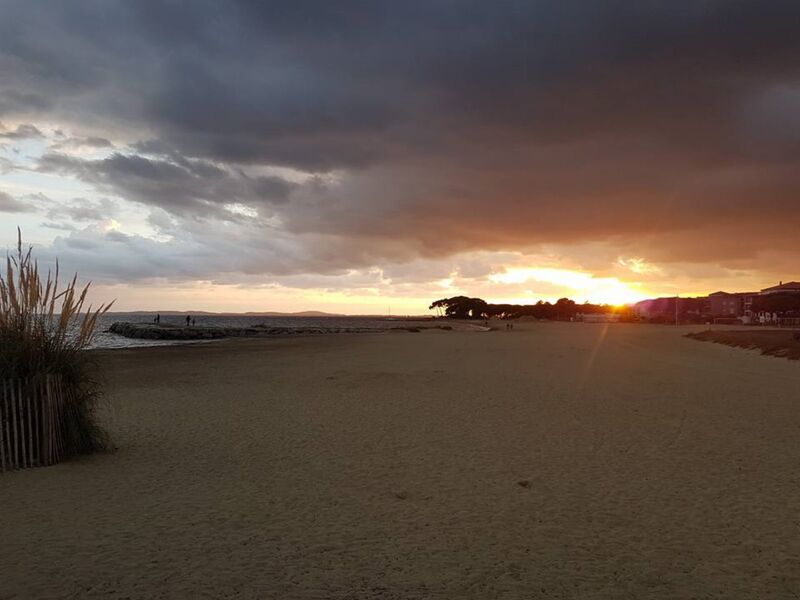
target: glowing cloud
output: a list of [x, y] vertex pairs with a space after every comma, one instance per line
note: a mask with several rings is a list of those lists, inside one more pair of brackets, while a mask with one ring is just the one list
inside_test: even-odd
[[489, 279], [494, 283], [507, 284], [521, 284], [531, 281], [543, 282], [559, 286], [565, 289], [565, 293], [576, 300], [619, 305], [638, 301], [648, 296], [637, 288], [639, 284], [624, 282], [615, 277], [597, 277], [585, 272], [551, 268], [512, 268], [500, 273], [491, 275]]
[[659, 274], [663, 271], [657, 266], [647, 262], [645, 259], [636, 257], [629, 258], [627, 259], [620, 257], [617, 262], [620, 266], [629, 270], [634, 273], [641, 274]]

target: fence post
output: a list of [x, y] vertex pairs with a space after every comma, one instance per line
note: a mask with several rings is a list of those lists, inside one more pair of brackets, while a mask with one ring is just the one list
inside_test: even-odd
[[23, 379], [0, 379], [0, 473], [23, 468], [52, 465], [62, 460], [66, 441], [63, 418], [66, 413], [64, 389], [60, 377], [46, 374]]
[[14, 434], [13, 453], [14, 458], [13, 463], [14, 469], [18, 468], [19, 463], [18, 444], [19, 440], [18, 425], [16, 403], [16, 392], [13, 380], [10, 387], [11, 389], [11, 408], [12, 422]]
[[63, 393], [60, 380], [56, 379], [55, 384], [55, 388], [56, 392], [54, 406], [54, 436], [56, 451], [55, 462], [59, 462], [62, 458], [63, 452], [62, 430], [63, 406], [62, 407]]
[[13, 466], [12, 457], [11, 435], [10, 400], [10, 394], [11, 382], [4, 380], [3, 390], [4, 394], [3, 402], [5, 418], [5, 438], [7, 470], [12, 470]]
[[50, 406], [51, 436], [51, 451], [52, 453], [51, 464], [55, 464], [58, 459], [57, 426], [56, 399], [57, 382], [54, 382], [51, 377], [51, 383], [48, 397]]
[[51, 377], [48, 373], [46, 377], [47, 383], [47, 391], [46, 398], [47, 402], [48, 442], [48, 464], [53, 464], [55, 461], [54, 447], [53, 404], [53, 400], [52, 396], [53, 392], [53, 387]]
[[33, 433], [32, 424], [31, 401], [31, 386], [27, 386], [28, 388], [25, 395], [25, 402], [27, 406], [28, 443], [27, 464], [28, 467], [33, 466]]
[[37, 377], [33, 395], [32, 396], [33, 405], [34, 425], [33, 429], [34, 433], [33, 447], [35, 448], [35, 463], [38, 467], [42, 465], [41, 452], [39, 422], [40, 421], [39, 414], [41, 410], [41, 396], [42, 394], [41, 377]]
[[2, 398], [0, 396], [0, 472], [5, 472], [6, 468], [6, 462], [5, 441], [7, 436], [5, 434], [4, 436], [5, 428], [4, 422], [7, 422], [5, 405], [6, 403], [6, 389], [7, 385], [5, 380], [3, 380]]

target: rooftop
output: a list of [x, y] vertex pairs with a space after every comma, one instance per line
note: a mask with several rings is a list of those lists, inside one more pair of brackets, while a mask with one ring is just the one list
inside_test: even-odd
[[765, 288], [760, 291], [763, 293], [775, 292], [786, 291], [800, 291], [800, 282], [793, 281], [791, 282], [780, 282], [778, 285]]

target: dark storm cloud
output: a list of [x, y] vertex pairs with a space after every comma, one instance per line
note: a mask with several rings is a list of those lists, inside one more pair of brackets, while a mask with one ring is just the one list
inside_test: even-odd
[[267, 176], [250, 177], [240, 171], [233, 173], [202, 160], [188, 160], [183, 158], [178, 161], [115, 153], [104, 159], [85, 159], [58, 153], [51, 152], [42, 156], [37, 167], [41, 171], [72, 175], [101, 189], [134, 201], [158, 207], [177, 214], [222, 214], [224, 204], [240, 203], [257, 208], [284, 203], [295, 185], [279, 177]]
[[[75, 3], [9, 2], [0, 29], [0, 114], [31, 120], [41, 115], [98, 128], [108, 126], [141, 140], [131, 152], [93, 161], [54, 153], [44, 157], [39, 168], [72, 174], [107, 191], [179, 214], [215, 215], [223, 202], [277, 205], [292, 195], [292, 202], [277, 208], [291, 233], [349, 237], [355, 255], [338, 259], [349, 264], [362, 245], [408, 248], [408, 257], [483, 248], [514, 248], [544, 242], [603, 240], [626, 246], [636, 243], [667, 259], [699, 246], [698, 260], [725, 259], [728, 245], [708, 243], [739, 228], [737, 249], [746, 254], [790, 242], [787, 231], [800, 225], [800, 105], [800, 3], [794, 1], [606, 2], [248, 2], [114, 2], [97, 0]], [[339, 184], [298, 190], [282, 179], [248, 177], [240, 169], [277, 164], [314, 173], [339, 173]]]
[[[795, 2], [605, 3], [568, 2], [435, 2], [382, 3], [360, 2], [239, 2], [226, 5], [197, 1], [189, 8], [182, 2], [144, 2], [18, 3], [0, 30], [0, 47], [10, 74], [4, 77], [18, 95], [58, 88], [65, 111], [80, 110], [70, 96], [92, 90], [101, 96], [91, 107], [114, 112], [110, 117], [143, 119], [187, 155], [208, 155], [221, 160], [280, 162], [307, 168], [348, 167], [390, 156], [454, 150], [450, 127], [483, 132], [492, 142], [521, 136], [550, 142], [606, 132], [662, 132], [680, 121], [728, 109], [756, 86], [796, 74], [800, 7]], [[136, 90], [137, 101], [121, 100], [107, 84], [124, 81], [117, 92]]]
[[0, 116], [7, 114], [24, 113], [28, 114], [32, 112], [42, 112], [52, 107], [52, 103], [43, 96], [32, 93], [25, 93], [12, 89], [0, 90]]

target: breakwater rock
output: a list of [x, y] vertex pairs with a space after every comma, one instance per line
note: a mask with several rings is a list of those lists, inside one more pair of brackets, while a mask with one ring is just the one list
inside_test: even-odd
[[[364, 327], [332, 328], [310, 327], [291, 327], [260, 325], [244, 327], [195, 326], [187, 327], [168, 324], [159, 324], [116, 322], [109, 327], [108, 331], [128, 338], [154, 340], [204, 340], [237, 337], [262, 337], [278, 335], [303, 334], [358, 333], [372, 333], [390, 331], [419, 331], [419, 327], [396, 327], [386, 328]], [[446, 326], [440, 326], [439, 329], [451, 329]]]

